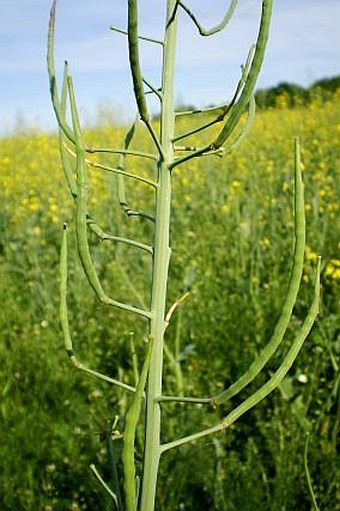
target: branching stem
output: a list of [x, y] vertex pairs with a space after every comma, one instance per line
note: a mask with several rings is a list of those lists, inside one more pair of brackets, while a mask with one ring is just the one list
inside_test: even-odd
[[[197, 157], [224, 156], [236, 148], [248, 132], [255, 114], [254, 88], [261, 68], [268, 37], [273, 0], [262, 0], [261, 19], [256, 42], [249, 52], [231, 101], [218, 107], [176, 113], [174, 107], [174, 79], [178, 13], [184, 11], [202, 36], [211, 36], [225, 29], [231, 19], [237, 5], [237, 0], [230, 0], [222, 21], [210, 29], [204, 28], [194, 13], [183, 0], [167, 0], [164, 40], [160, 41], [138, 35], [138, 0], [128, 0], [128, 31], [111, 26], [114, 31], [127, 35], [129, 61], [138, 113], [135, 120], [126, 132], [122, 148], [91, 147], [86, 145], [83, 136], [71, 77], [65, 61], [60, 97], [57, 88], [54, 58], [54, 41], [56, 4], [53, 0], [50, 16], [47, 58], [51, 97], [59, 128], [60, 153], [67, 185], [75, 205], [75, 227], [77, 248], [86, 279], [100, 302], [142, 317], [147, 323], [149, 341], [140, 372], [133, 337], [129, 338], [135, 387], [91, 369], [79, 361], [75, 355], [68, 322], [67, 293], [67, 244], [66, 223], [64, 227], [60, 257], [60, 317], [66, 351], [72, 364], [81, 371], [133, 394], [125, 419], [122, 455], [126, 511], [154, 511], [159, 463], [164, 452], [217, 432], [223, 432], [244, 414], [255, 406], [278, 386], [293, 364], [318, 314], [320, 297], [320, 258], [317, 265], [313, 300], [308, 313], [273, 375], [261, 386], [236, 406], [218, 423], [195, 433], [163, 443], [161, 439], [162, 409], [169, 402], [215, 408], [239, 393], [258, 376], [283, 342], [297, 298], [302, 276], [306, 238], [306, 227], [299, 141], [295, 139], [294, 185], [294, 240], [293, 263], [286, 297], [271, 339], [245, 373], [230, 387], [214, 397], [185, 397], [182, 371], [179, 321], [173, 352], [167, 345], [165, 333], [175, 311], [189, 296], [188, 291], [168, 308], [167, 303], [168, 276], [171, 252], [170, 241], [171, 207], [173, 169]], [[114, 300], [104, 290], [91, 253], [88, 236], [90, 229], [98, 240], [124, 244], [149, 253], [152, 260], [152, 272], [148, 300], [143, 296], [122, 265], [117, 270], [125, 280], [130, 292], [141, 308]], [[152, 221], [147, 231], [152, 231], [149, 244], [127, 237], [114, 235], [102, 230], [88, 212], [88, 192], [90, 167], [115, 174], [119, 205], [128, 216], [136, 216]], [[162, 70], [161, 85], [158, 89], [143, 76], [139, 51], [140, 40], [160, 45], [162, 53]], [[125, 187], [126, 179], [136, 181], [150, 187], [155, 206], [150, 215], [130, 208]], [[177, 378], [178, 391], [176, 396], [163, 395], [163, 354], [168, 356]], [[141, 479], [141, 494], [139, 499], [139, 477], [136, 473], [135, 448], [137, 440], [143, 437], [138, 427], [144, 400], [145, 408], [143, 471]], [[195, 115], [203, 113], [211, 115], [187, 131], [175, 135], [175, 118], [190, 113]], [[153, 152], [144, 152], [133, 149], [132, 141], [140, 120], [153, 144]], [[153, 179], [144, 176], [141, 170], [137, 174], [127, 171], [131, 156], [152, 161]], [[216, 135], [212, 135], [209, 142], [196, 146], [196, 142], [180, 145], [176, 143], [207, 130], [220, 122]], [[118, 511], [123, 509], [117, 478], [114, 493], [92, 465], [91, 470], [114, 502]], [[152, 122], [147, 101], [151, 94], [159, 99], [160, 117], [156, 124]], [[102, 154], [117, 155], [118, 165], [90, 161], [88, 154]], [[314, 506], [317, 511], [308, 471], [306, 442], [305, 469]], [[248, 117], [242, 116], [248, 108]]]

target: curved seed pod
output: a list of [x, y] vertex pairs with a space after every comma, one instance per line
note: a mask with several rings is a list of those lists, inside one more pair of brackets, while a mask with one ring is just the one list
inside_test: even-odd
[[90, 252], [87, 235], [87, 217], [86, 213], [87, 209], [87, 190], [86, 175], [85, 150], [80, 147], [76, 147], [76, 161], [77, 183], [76, 217], [76, 231], [78, 251], [82, 265], [89, 283], [99, 299], [101, 301], [106, 304], [110, 304], [110, 298], [105, 293], [102, 287], [95, 269], [93, 263]]
[[195, 16], [192, 12], [183, 2], [179, 1], [178, 3], [182, 8], [189, 16], [198, 29], [200, 35], [205, 36], [210, 36], [219, 32], [223, 30], [227, 26], [233, 15], [238, 2], [238, 0], [232, 0], [229, 7], [228, 7], [227, 11], [222, 20], [219, 24], [214, 27], [210, 29], [204, 29]]
[[51, 7], [50, 14], [48, 34], [47, 64], [48, 69], [48, 73], [50, 85], [50, 91], [52, 103], [57, 120], [59, 126], [70, 141], [74, 142], [74, 135], [63, 114], [57, 88], [55, 68], [54, 57], [54, 47], [55, 29], [56, 7], [56, 0], [54, 0]]
[[[73, 199], [76, 199], [77, 193], [76, 184], [74, 176], [74, 169], [73, 169], [70, 161], [70, 157], [67, 150], [67, 137], [61, 127], [59, 127], [59, 146], [62, 163], [62, 166], [69, 190], [70, 193]], [[65, 61], [64, 68], [64, 72], [61, 95], [60, 110], [61, 115], [65, 123], [67, 103], [68, 89], [68, 65]]]
[[142, 73], [141, 72], [139, 54], [138, 27], [138, 13], [137, 0], [128, 0], [128, 36], [129, 58], [133, 82], [133, 87], [138, 108], [142, 121], [149, 122], [149, 116], [143, 85]]
[[78, 252], [81, 262], [89, 283], [101, 302], [109, 304], [111, 300], [105, 293], [102, 287], [94, 267], [89, 248], [87, 236], [87, 174], [85, 157], [86, 153], [85, 147], [82, 141], [80, 123], [75, 100], [72, 79], [68, 75], [68, 86], [72, 119], [75, 136], [76, 170], [76, 183], [77, 187], [76, 210], [76, 231]]
[[267, 43], [272, 10], [272, 0], [263, 0], [262, 5], [262, 11], [260, 27], [254, 54], [246, 81], [239, 100], [231, 111], [226, 123], [213, 143], [211, 149], [219, 148], [228, 138], [236, 126], [253, 93], [254, 88], [261, 68]]
[[99, 299], [103, 304], [115, 306], [120, 308], [137, 314], [147, 318], [151, 318], [151, 313], [112, 299], [104, 292], [93, 264], [90, 252], [87, 235], [87, 227], [89, 222], [89, 218], [87, 214], [87, 186], [86, 149], [83, 143], [82, 139], [80, 123], [77, 109], [71, 76], [68, 76], [68, 88], [72, 120], [75, 136], [76, 177], [76, 184], [77, 188], [76, 199], [76, 232], [78, 252], [85, 273], [89, 283]]
[[73, 355], [73, 347], [69, 329], [67, 306], [67, 299], [66, 301], [67, 293], [67, 226], [65, 222], [63, 226], [62, 240], [60, 254], [60, 305], [59, 303], [60, 320], [64, 338], [65, 346], [67, 353]]

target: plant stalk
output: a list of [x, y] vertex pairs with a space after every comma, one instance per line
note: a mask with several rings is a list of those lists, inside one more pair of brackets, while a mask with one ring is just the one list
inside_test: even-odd
[[171, 20], [166, 26], [163, 55], [162, 91], [163, 95], [161, 114], [160, 142], [162, 149], [163, 155], [158, 164], [158, 185], [156, 197], [156, 212], [154, 246], [150, 329], [154, 344], [150, 362], [148, 382], [146, 393], [146, 412], [144, 466], [140, 509], [144, 511], [153, 511], [155, 502], [158, 469], [161, 452], [160, 444], [161, 412], [159, 398], [162, 394], [162, 380], [164, 333], [167, 325], [165, 318], [168, 272], [171, 251], [169, 238], [171, 205], [171, 176], [170, 167], [174, 158], [172, 140], [174, 136], [174, 73], [176, 38], [176, 15], [172, 16], [177, 0], [168, 0], [167, 7], [167, 20]]

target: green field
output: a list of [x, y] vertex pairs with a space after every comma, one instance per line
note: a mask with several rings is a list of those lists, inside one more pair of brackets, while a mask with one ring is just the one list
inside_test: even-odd
[[[168, 297], [169, 305], [190, 289], [189, 298], [178, 311], [167, 333], [167, 356], [165, 362], [165, 392], [210, 396], [227, 386], [242, 373], [270, 337], [282, 303], [289, 276], [293, 241], [293, 136], [301, 137], [308, 228], [306, 259], [303, 281], [287, 338], [277, 358], [242, 397], [273, 373], [295, 330], [305, 316], [313, 296], [313, 278], [318, 254], [322, 256], [322, 309], [315, 326], [292, 370], [273, 394], [232, 426], [227, 432], [165, 454], [161, 466], [156, 511], [254, 511], [309, 511], [312, 507], [304, 462], [305, 443], [309, 433], [308, 467], [320, 511], [340, 511], [339, 425], [340, 421], [340, 179], [340, 92], [325, 101], [316, 98], [308, 105], [288, 108], [284, 96], [275, 108], [259, 111], [250, 134], [237, 151], [223, 158], [215, 156], [194, 160], [173, 174], [172, 256]], [[145, 324], [128, 313], [100, 306], [86, 283], [74, 249], [72, 205], [61, 170], [57, 137], [34, 132], [14, 135], [0, 140], [0, 326], [1, 436], [0, 507], [1, 511], [107, 510], [111, 508], [88, 468], [92, 462], [109, 481], [106, 444], [113, 418], [118, 415], [117, 430], [121, 429], [127, 404], [125, 394], [74, 370], [65, 355], [59, 321], [59, 256], [62, 222], [70, 223], [69, 304], [72, 335], [79, 358], [95, 369], [133, 384], [133, 373], [129, 346], [132, 338], [139, 353], [145, 333]], [[148, 301], [150, 269], [147, 258], [125, 245], [96, 244], [91, 238], [92, 251], [100, 278], [116, 298], [141, 306]], [[147, 244], [152, 236], [150, 225], [137, 218], [127, 218], [117, 202], [116, 177], [91, 167], [90, 207], [103, 228], [118, 236], [135, 237]], [[203, 408], [169, 403], [165, 409], [164, 440], [180, 436], [217, 422], [227, 407], [208, 413]], [[105, 125], [86, 132], [89, 144], [120, 147], [125, 129]], [[132, 208], [152, 212], [152, 198], [144, 184], [129, 184], [127, 195]], [[145, 136], [142, 131], [133, 146], [147, 151]], [[116, 157], [103, 156], [101, 161], [113, 166]], [[138, 157], [133, 160], [139, 172], [148, 175], [149, 169], [140, 170]], [[173, 364], [172, 353], [178, 352], [180, 363]], [[121, 449], [120, 439], [113, 441], [118, 455]]]

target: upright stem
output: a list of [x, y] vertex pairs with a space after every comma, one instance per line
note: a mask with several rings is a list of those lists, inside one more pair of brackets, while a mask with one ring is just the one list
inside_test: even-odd
[[176, 17], [172, 15], [177, 0], [168, 0], [167, 7], [167, 20], [171, 20], [166, 26], [164, 45], [162, 76], [162, 90], [163, 98], [162, 102], [160, 139], [163, 155], [158, 164], [158, 185], [156, 199], [156, 213], [151, 306], [151, 335], [154, 341], [150, 364], [146, 400], [145, 446], [141, 506], [141, 511], [153, 511], [155, 501], [158, 467], [161, 453], [160, 444], [161, 414], [159, 399], [162, 393], [163, 345], [166, 325], [165, 314], [168, 273], [171, 249], [169, 239], [171, 199], [171, 175], [170, 168], [174, 158], [172, 142], [174, 134], [174, 110], [173, 106], [174, 88], [174, 67], [176, 40]]

